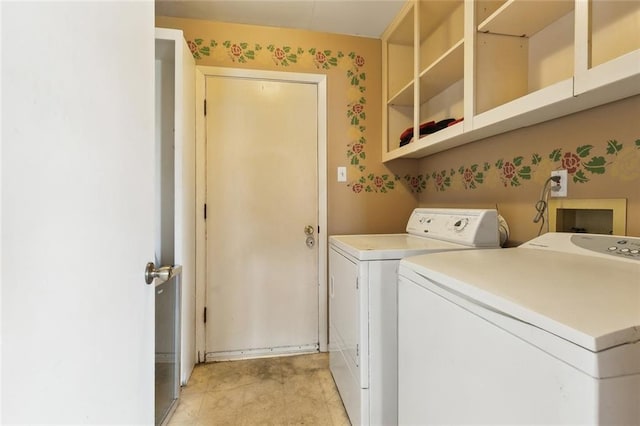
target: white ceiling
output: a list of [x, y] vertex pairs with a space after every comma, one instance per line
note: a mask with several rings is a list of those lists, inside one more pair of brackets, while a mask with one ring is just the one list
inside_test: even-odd
[[303, 29], [314, 31], [344, 34], [378, 38], [404, 4], [406, 0], [200, 0], [196, 1], [186, 0], [155, 0], [156, 15], [199, 19], [235, 23]]

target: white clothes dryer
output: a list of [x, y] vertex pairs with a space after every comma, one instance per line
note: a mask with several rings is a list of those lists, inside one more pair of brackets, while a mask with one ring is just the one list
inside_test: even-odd
[[507, 249], [433, 254], [401, 260], [399, 274], [398, 317], [399, 424], [441, 425], [482, 424], [525, 424], [640, 425], [640, 237], [558, 233], [547, 233], [516, 248]]
[[330, 323], [329, 336], [330, 368], [352, 425], [397, 425], [397, 270], [401, 258], [415, 254], [481, 248], [499, 248], [499, 217], [496, 210], [450, 209], [432, 209], [420, 208], [414, 210], [408, 221], [406, 234], [384, 234], [331, 236], [329, 240], [329, 313]]

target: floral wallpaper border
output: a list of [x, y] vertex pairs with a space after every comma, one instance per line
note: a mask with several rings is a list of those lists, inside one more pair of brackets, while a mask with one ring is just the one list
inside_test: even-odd
[[546, 154], [533, 153], [528, 157], [522, 155], [511, 158], [499, 158], [492, 161], [461, 165], [416, 175], [406, 175], [366, 173], [367, 149], [366, 126], [367, 114], [365, 58], [354, 52], [347, 53], [314, 47], [308, 48], [271, 44], [264, 46], [260, 44], [227, 40], [220, 42], [214, 39], [197, 38], [186, 41], [196, 61], [212, 55], [214, 49], [223, 49], [231, 62], [241, 64], [248, 64], [262, 55], [268, 55], [275, 65], [285, 67], [300, 65], [303, 59], [310, 59], [318, 70], [329, 70], [338, 67], [347, 69], [345, 75], [351, 88], [360, 94], [358, 98], [345, 105], [345, 116], [349, 124], [346, 157], [350, 164], [362, 174], [346, 185], [355, 193], [387, 193], [397, 188], [398, 182], [403, 182], [413, 194], [433, 190], [440, 192], [454, 190], [477, 190], [489, 184], [499, 183], [505, 187], [518, 187], [527, 182], [537, 173], [547, 176], [551, 170], [566, 169], [573, 183], [587, 184], [595, 175], [603, 175], [611, 170], [615, 177], [626, 180], [640, 177], [640, 138], [635, 140], [629, 148], [616, 140], [608, 140], [602, 148], [587, 144], [578, 146], [573, 150], [557, 148]]
[[491, 171], [497, 172], [497, 178], [504, 187], [520, 187], [525, 181], [530, 181], [535, 173], [542, 172], [546, 177], [551, 170], [566, 169], [570, 178], [574, 183], [583, 184], [587, 183], [596, 175], [603, 175], [610, 171], [614, 176], [623, 180], [640, 179], [640, 139], [636, 139], [627, 149], [623, 143], [616, 140], [608, 140], [604, 145], [604, 152], [597, 152], [597, 148], [593, 145], [580, 145], [572, 151], [558, 148], [543, 156], [535, 152], [528, 158], [521, 156], [506, 159], [502, 158], [480, 164], [462, 165], [456, 168], [437, 170], [416, 177], [406, 176], [405, 179], [414, 192], [421, 192], [429, 188], [439, 192], [447, 191], [455, 187], [455, 182], [460, 183], [464, 190], [475, 190], [481, 188], [487, 181], [488, 176]]
[[365, 173], [367, 156], [366, 150], [367, 139], [365, 135], [367, 114], [366, 109], [367, 102], [365, 94], [366, 90], [366, 73], [363, 69], [366, 63], [365, 58], [355, 52], [347, 53], [314, 47], [308, 48], [271, 44], [264, 46], [260, 44], [226, 40], [221, 42], [211, 38], [207, 43], [203, 37], [186, 41], [195, 60], [200, 60], [207, 56], [211, 56], [214, 49], [224, 49], [228, 58], [234, 63], [246, 64], [256, 60], [260, 55], [268, 54], [276, 66], [288, 67], [299, 65], [304, 56], [310, 57], [315, 67], [320, 70], [328, 70], [339, 67], [347, 68], [345, 75], [350, 86], [360, 94], [358, 98], [346, 105], [345, 114], [350, 127], [347, 146], [346, 155], [350, 165], [362, 174], [348, 185], [354, 193], [367, 192], [386, 193], [396, 188], [395, 182], [401, 178], [384, 174]]

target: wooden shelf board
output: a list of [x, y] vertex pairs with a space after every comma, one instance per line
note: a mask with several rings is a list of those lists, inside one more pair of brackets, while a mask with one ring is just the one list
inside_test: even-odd
[[400, 148], [387, 153], [383, 157], [383, 161], [389, 161], [398, 158], [420, 158], [449, 148], [470, 141], [465, 133], [463, 133], [464, 123], [461, 122], [432, 134], [424, 136], [418, 140], [415, 140], [408, 144]]
[[542, 116], [547, 116], [550, 118], [559, 111], [554, 111], [553, 105], [557, 105], [564, 101], [573, 99], [573, 78], [569, 78], [534, 92], [533, 92], [477, 115], [473, 119], [474, 129], [498, 123], [506, 123], [507, 121], [516, 117], [520, 117], [518, 124], [524, 126], [533, 124], [530, 120], [537, 122], [544, 121], [537, 118], [549, 119]]
[[523, 0], [509, 0], [488, 18], [478, 26], [478, 31], [516, 36], [523, 36], [530, 37], [550, 24], [573, 10], [574, 6], [574, 2], [565, 0], [541, 1]]
[[464, 40], [462, 39], [453, 46], [420, 74], [420, 105], [464, 77]]
[[389, 105], [412, 106], [414, 105], [414, 82], [412, 81], [407, 83], [404, 87], [390, 97], [387, 103]]

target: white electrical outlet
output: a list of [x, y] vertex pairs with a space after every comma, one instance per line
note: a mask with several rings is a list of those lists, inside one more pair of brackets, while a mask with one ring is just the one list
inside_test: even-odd
[[551, 171], [551, 176], [560, 176], [560, 183], [551, 182], [551, 191], [550, 193], [551, 197], [567, 197], [568, 175], [566, 170], [561, 170]]
[[346, 167], [342, 166], [338, 166], [340, 167], [337, 167], [337, 181], [340, 182], [346, 182], [347, 180], [347, 172]]

